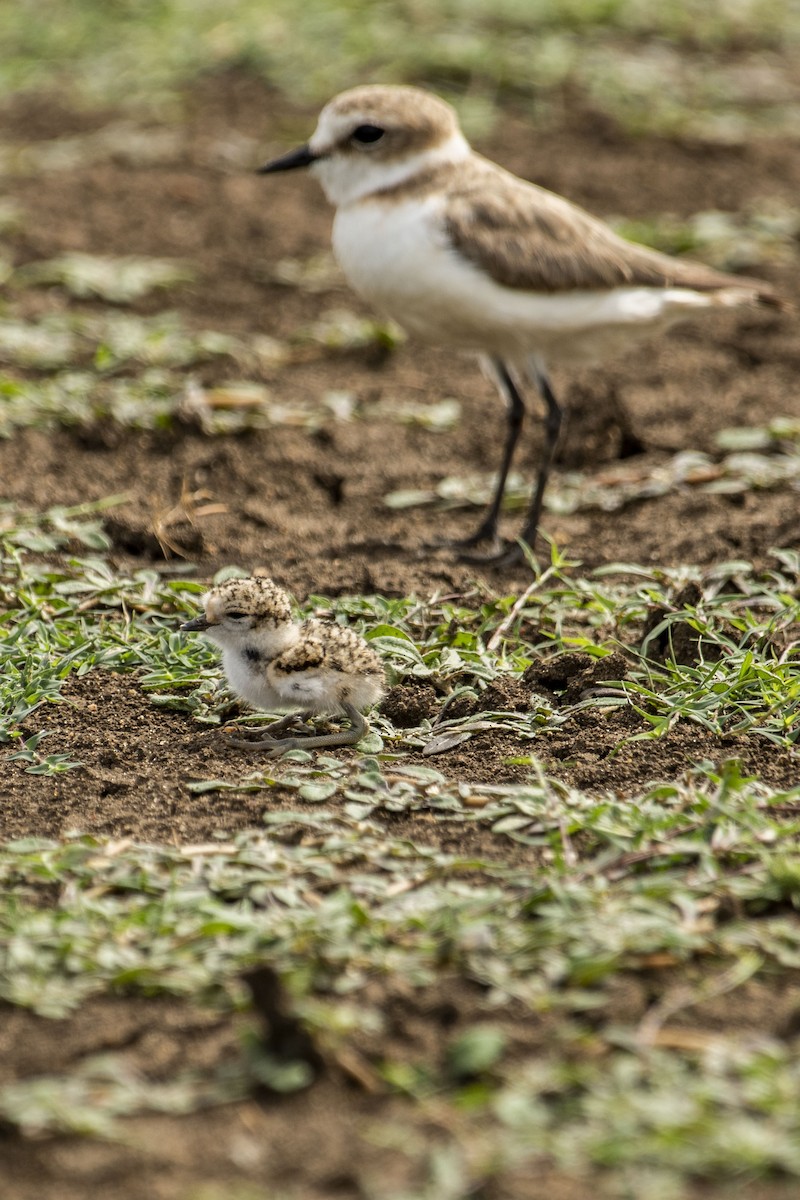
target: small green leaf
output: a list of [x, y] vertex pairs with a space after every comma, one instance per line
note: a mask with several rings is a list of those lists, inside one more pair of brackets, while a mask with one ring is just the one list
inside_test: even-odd
[[507, 1043], [506, 1035], [499, 1028], [489, 1025], [478, 1025], [461, 1034], [448, 1048], [447, 1059], [449, 1070], [454, 1077], [460, 1079], [473, 1077], [489, 1070], [497, 1063], [504, 1053]]
[[298, 790], [298, 796], [307, 802], [312, 803], [319, 803], [328, 799], [336, 793], [338, 786], [337, 782], [331, 781], [310, 782], [302, 785]]

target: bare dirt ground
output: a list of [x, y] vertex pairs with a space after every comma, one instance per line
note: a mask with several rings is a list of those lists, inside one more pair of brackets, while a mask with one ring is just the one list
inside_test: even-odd
[[[25, 431], [0, 444], [2, 496], [39, 509], [130, 491], [133, 499], [108, 520], [118, 564], [130, 569], [161, 559], [151, 528], [156, 509], [200, 488], [226, 509], [185, 531], [202, 578], [227, 564], [266, 569], [296, 595], [463, 593], [478, 580], [513, 593], [530, 577], [525, 569], [483, 572], [424, 549], [430, 537], [463, 533], [475, 516], [465, 512], [389, 511], [381, 498], [392, 489], [432, 487], [445, 476], [492, 470], [499, 455], [503, 420], [495, 394], [471, 361], [409, 343], [385, 360], [358, 350], [264, 372], [264, 383], [288, 402], [318, 391], [346, 390], [366, 404], [459, 397], [464, 413], [456, 429], [440, 432], [372, 419], [313, 434], [286, 426], [235, 438], [209, 438], [189, 429], [171, 434]], [[113, 160], [11, 182], [27, 217], [14, 247], [21, 263], [71, 250], [176, 257], [192, 261], [197, 277], [169, 294], [168, 303], [192, 327], [284, 337], [318, 317], [321, 298], [268, 282], [268, 265], [287, 256], [306, 257], [328, 246], [330, 214], [313, 180], [296, 176], [266, 180], [223, 164], [218, 148], [243, 134], [258, 140], [265, 158], [311, 129], [313, 114], [287, 111], [284, 101], [247, 78], [212, 79], [190, 97], [175, 160], [138, 168]], [[0, 1136], [0, 1170], [7, 1199], [102, 1195], [121, 1200], [197, 1197], [204, 1182], [264, 1181], [301, 1198], [358, 1197], [364, 1173], [392, 1182], [393, 1155], [359, 1140], [359, 1168], [352, 1163], [358, 1123], [377, 1112], [390, 1121], [395, 1100], [370, 1096], [344, 1080], [327, 1077], [308, 1092], [263, 1107], [255, 1101], [188, 1118], [136, 1118], [125, 1146], [56, 1139], [38, 1143]], [[202, 839], [258, 823], [266, 803], [281, 805], [281, 794], [191, 796], [184, 785], [193, 777], [234, 777], [239, 764], [185, 716], [153, 708], [132, 677], [96, 672], [65, 687], [66, 704], [47, 713], [51, 749], [76, 754], [86, 766], [52, 780], [4, 766], [0, 798], [3, 836], [56, 835], [71, 830], [170, 842]], [[685, 447], [711, 449], [715, 430], [800, 413], [795, 381], [800, 352], [795, 320], [782, 314], [736, 314], [679, 329], [597, 372], [559, 373], [554, 381], [572, 411], [560, 462], [593, 469], [631, 449], [626, 410], [646, 465]], [[794, 204], [800, 188], [798, 145], [776, 141], [730, 148], [631, 140], [591, 114], [578, 113], [568, 127], [535, 134], [511, 111], [483, 150], [508, 167], [605, 215], [689, 214], [708, 207], [737, 211], [770, 196]], [[739, 557], [763, 563], [771, 546], [798, 546], [797, 494], [788, 490], [730, 496], [699, 495], [687, 490], [608, 514], [547, 515], [543, 525], [568, 555], [589, 567], [608, 562], [711, 564]], [[6, 1009], [0, 1038], [2, 1078], [26, 1077], [108, 1047], [129, 1046], [132, 1059], [168, 1073], [172, 1062], [205, 1064], [226, 1053], [236, 1032], [171, 1001], [122, 1000], [93, 1004], [65, 1024]], [[674, 778], [695, 760], [728, 758], [732, 747], [693, 725], [609, 757], [631, 718], [597, 710], [544, 737], [536, 749], [548, 771], [582, 787], [626, 794], [653, 778]], [[439, 1053], [443, 1027], [467, 1021], [483, 1002], [463, 984], [416, 1002], [387, 997], [397, 1010], [396, 1035], [411, 1057]], [[22, 101], [1, 114], [5, 140], [42, 140], [97, 128], [114, 114], [77, 114], [46, 98]], [[512, 737], [486, 733], [449, 755], [448, 770], [474, 781], [514, 778]], [[797, 758], [763, 741], [736, 741], [745, 769], [780, 787], [797, 782]], [[590, 1185], [555, 1177], [510, 1178], [485, 1200], [535, 1196], [579, 1200]], [[739, 995], [717, 1001], [709, 1023], [773, 1026], [779, 1006], [760, 995], [746, 1013]], [[419, 817], [402, 817], [410, 837], [477, 852], [482, 834]], [[764, 1183], [739, 1194], [773, 1200], [796, 1194], [792, 1185]], [[800, 291], [792, 272], [774, 270], [773, 281], [792, 300]], [[31, 301], [51, 312], [72, 303], [55, 289]], [[224, 379], [226, 367], [218, 362], [196, 370], [202, 383]], [[533, 462], [538, 431], [531, 420], [524, 454]], [[331, 299], [366, 313], [344, 289]], [[166, 306], [161, 298], [139, 305], [139, 312]]]

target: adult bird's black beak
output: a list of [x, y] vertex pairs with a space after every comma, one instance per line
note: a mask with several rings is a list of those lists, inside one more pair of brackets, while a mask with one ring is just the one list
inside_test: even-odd
[[182, 624], [178, 627], [182, 631], [203, 631], [209, 628], [210, 622], [203, 616], [199, 616]]
[[295, 169], [308, 166], [318, 158], [311, 150], [307, 143], [271, 161], [257, 169], [256, 173], [264, 174]]

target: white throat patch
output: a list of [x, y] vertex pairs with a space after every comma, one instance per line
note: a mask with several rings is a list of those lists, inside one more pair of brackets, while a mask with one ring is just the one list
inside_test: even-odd
[[[330, 203], [338, 207], [354, 203], [372, 194], [408, 181], [421, 172], [438, 165], [468, 159], [471, 153], [470, 146], [460, 132], [455, 132], [440, 144], [398, 160], [388, 162], [370, 158], [369, 152], [360, 155], [344, 154], [335, 149], [312, 164], [310, 170], [317, 177]], [[312, 151], [324, 154], [322, 138], [315, 134], [309, 144]]]

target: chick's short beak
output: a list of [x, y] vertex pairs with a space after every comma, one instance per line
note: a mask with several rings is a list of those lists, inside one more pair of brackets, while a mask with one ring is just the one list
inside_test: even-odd
[[205, 616], [199, 616], [191, 620], [181, 624], [178, 628], [182, 631], [203, 631], [209, 628], [210, 623]]
[[295, 169], [308, 166], [317, 160], [319, 156], [313, 153], [307, 143], [271, 161], [257, 169], [256, 173], [265, 174]]

